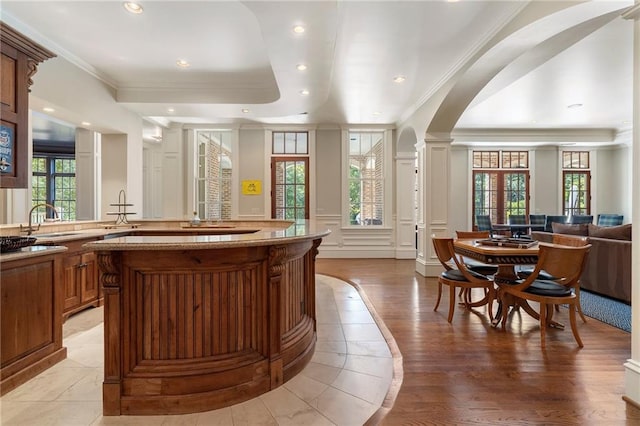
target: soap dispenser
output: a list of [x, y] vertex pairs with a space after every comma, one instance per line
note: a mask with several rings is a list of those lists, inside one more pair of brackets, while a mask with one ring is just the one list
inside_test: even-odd
[[194, 226], [199, 226], [201, 223], [201, 221], [196, 211], [194, 211], [193, 214], [193, 216], [191, 220], [191, 225]]

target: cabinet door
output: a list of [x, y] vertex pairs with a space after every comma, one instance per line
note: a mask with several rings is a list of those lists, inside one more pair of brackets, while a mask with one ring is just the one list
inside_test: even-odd
[[70, 255], [65, 257], [63, 262], [64, 278], [64, 313], [79, 306], [81, 302], [81, 292], [78, 277], [78, 265], [81, 263], [82, 255], [79, 254], [75, 255]]
[[81, 297], [80, 303], [95, 301], [98, 297], [98, 281], [96, 259], [95, 254], [91, 252], [81, 255], [81, 262], [78, 266], [78, 272], [80, 285]]

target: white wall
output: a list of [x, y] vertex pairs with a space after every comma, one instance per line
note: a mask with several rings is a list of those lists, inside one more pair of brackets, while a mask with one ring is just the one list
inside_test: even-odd
[[239, 159], [238, 170], [240, 183], [244, 180], [258, 180], [262, 181], [262, 195], [242, 195], [240, 189], [237, 194], [238, 200], [238, 212], [239, 218], [269, 218], [271, 214], [270, 209], [267, 205], [271, 195], [267, 193], [267, 179], [270, 179], [268, 171], [265, 170], [265, 130], [261, 129], [240, 129], [239, 134]]
[[[134, 203], [129, 196], [129, 192], [126, 179], [128, 166], [127, 161], [127, 136], [120, 134], [102, 134], [102, 159], [105, 166], [102, 171], [102, 180], [101, 185], [102, 189], [101, 210], [99, 219], [116, 221], [117, 215], [106, 215], [110, 212], [118, 212], [118, 207], [109, 205], [119, 202], [119, 192], [124, 189], [127, 197], [127, 202], [135, 204], [134, 208], [129, 206], [127, 211], [138, 212], [142, 205]], [[126, 219], [131, 219], [131, 215]]]

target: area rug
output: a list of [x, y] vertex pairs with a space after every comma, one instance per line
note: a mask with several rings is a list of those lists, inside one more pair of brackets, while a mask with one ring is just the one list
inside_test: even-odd
[[584, 314], [590, 317], [631, 333], [631, 306], [615, 300], [605, 297], [583, 290], [580, 291], [581, 305]]

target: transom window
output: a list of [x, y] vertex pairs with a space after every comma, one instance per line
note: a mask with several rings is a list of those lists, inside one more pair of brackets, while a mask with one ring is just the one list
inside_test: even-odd
[[590, 182], [591, 178], [590, 171], [589, 151], [562, 151], [563, 177], [563, 214], [568, 216], [577, 215], [590, 215]]
[[272, 154], [300, 154], [304, 155], [308, 154], [308, 132], [304, 132], [282, 131], [278, 132], [274, 131], [272, 135]]
[[475, 215], [489, 215], [492, 223], [507, 223], [510, 215], [529, 215], [529, 164], [527, 151], [473, 151], [473, 222], [475, 227]]

